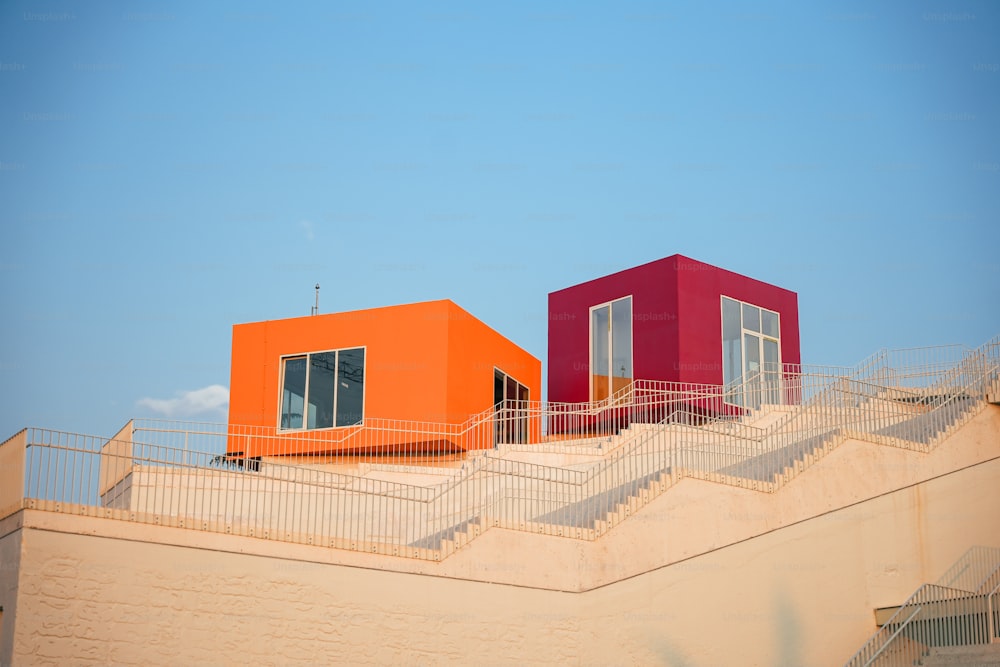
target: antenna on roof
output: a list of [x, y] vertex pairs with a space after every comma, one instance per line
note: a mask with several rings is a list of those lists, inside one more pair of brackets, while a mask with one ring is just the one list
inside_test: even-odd
[[317, 315], [319, 308], [319, 295], [320, 285], [318, 282], [315, 286], [315, 304], [311, 310], [311, 315]]

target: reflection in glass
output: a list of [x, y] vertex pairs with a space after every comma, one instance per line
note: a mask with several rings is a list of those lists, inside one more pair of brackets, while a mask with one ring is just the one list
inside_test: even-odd
[[760, 404], [760, 388], [761, 384], [760, 371], [760, 339], [756, 335], [745, 333], [744, 338], [745, 362], [744, 376], [745, 402], [745, 407], [757, 408]]
[[365, 350], [360, 348], [339, 351], [336, 405], [336, 426], [340, 427], [356, 425], [362, 423], [363, 417], [364, 389]]
[[495, 368], [494, 375], [494, 398], [493, 403], [495, 407], [504, 400], [504, 374]]
[[[611, 303], [612, 322], [611, 326], [612, 332], [612, 362], [611, 375], [616, 378], [632, 378], [632, 333], [631, 329], [632, 319], [632, 298], [626, 298]], [[617, 384], [612, 390], [616, 391], [621, 388]]]
[[744, 339], [746, 356], [745, 375], [748, 378], [760, 370], [760, 341], [757, 336], [750, 334], [745, 334]]
[[528, 421], [527, 402], [529, 398], [529, 391], [527, 387], [521, 384], [498, 368], [494, 370], [494, 403], [495, 409], [494, 431], [495, 443], [526, 443], [528, 438]]
[[355, 425], [363, 422], [365, 348], [355, 348], [346, 350], [321, 352], [285, 359], [283, 363], [280, 429], [317, 429]]
[[609, 306], [593, 309], [591, 326], [592, 344], [592, 359], [591, 363], [592, 385], [592, 396], [594, 401], [604, 400], [609, 394], [609, 333], [610, 321]]
[[304, 401], [305, 393], [306, 363], [306, 357], [286, 359], [284, 364], [282, 398], [281, 423], [281, 428], [301, 428], [303, 424]]
[[329, 352], [309, 355], [308, 408], [306, 418], [307, 428], [328, 428], [334, 425], [334, 417], [333, 413], [336, 372], [336, 352]]
[[764, 379], [764, 402], [772, 404], [780, 404], [780, 385], [781, 371], [779, 363], [779, 351], [777, 341], [769, 339], [763, 339], [763, 343], [764, 363], [763, 367]]
[[723, 337], [723, 382], [726, 386], [742, 376], [742, 359], [740, 303], [727, 298], [722, 298]]
[[774, 312], [762, 309], [761, 310], [761, 331], [764, 335], [779, 338], [779, 325], [778, 314]]
[[518, 443], [528, 443], [528, 422], [527, 411], [528, 391], [527, 387], [518, 383], [517, 388], [518, 412], [516, 416], [517, 422], [517, 437], [516, 439]]
[[743, 318], [743, 328], [749, 330], [756, 332], [760, 332], [760, 310], [758, 307], [747, 304], [742, 304]]

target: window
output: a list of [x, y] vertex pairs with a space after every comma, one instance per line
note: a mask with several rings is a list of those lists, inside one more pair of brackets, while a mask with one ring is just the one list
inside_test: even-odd
[[633, 376], [632, 333], [632, 297], [628, 296], [611, 302], [595, 306], [590, 309], [591, 329], [591, 401], [601, 401], [629, 386]]
[[527, 415], [529, 392], [528, 388], [498, 368], [494, 368], [494, 407], [496, 412], [494, 433], [495, 443], [526, 443], [528, 439], [528, 419]]
[[280, 429], [317, 429], [350, 426], [359, 424], [363, 421], [365, 348], [348, 349], [319, 352], [282, 358]]
[[723, 383], [727, 389], [726, 400], [745, 407], [758, 407], [762, 403], [781, 403], [780, 327], [779, 314], [752, 304], [742, 302], [722, 296]]

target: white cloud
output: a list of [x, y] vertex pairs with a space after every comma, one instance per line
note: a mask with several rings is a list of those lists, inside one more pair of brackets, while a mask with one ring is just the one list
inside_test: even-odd
[[169, 418], [212, 417], [225, 416], [228, 407], [229, 397], [229, 389], [220, 385], [211, 385], [200, 389], [178, 392], [176, 397], [167, 399], [147, 398], [142, 398], [137, 401], [137, 406]]

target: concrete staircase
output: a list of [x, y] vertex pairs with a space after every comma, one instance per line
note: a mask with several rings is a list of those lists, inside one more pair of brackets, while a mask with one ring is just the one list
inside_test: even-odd
[[444, 530], [411, 543], [408, 547], [412, 548], [429, 549], [437, 551], [439, 559], [443, 559], [459, 550], [481, 534], [483, 527], [481, 518], [477, 516]]
[[[818, 420], [804, 406], [763, 406], [740, 419], [694, 426], [685, 424], [633, 424], [616, 435], [549, 442], [539, 445], [509, 444], [483, 454], [484, 468], [490, 474], [522, 480], [506, 490], [522, 499], [562, 497], [550, 488], [583, 484], [594, 491], [577, 500], [571, 499], [534, 515], [485, 517], [478, 514], [410, 545], [435, 550], [444, 558], [465, 546], [490, 526], [585, 539], [597, 539], [663, 493], [684, 476], [773, 493], [850, 438], [919, 451], [927, 451], [937, 442], [950, 435], [985, 403], [971, 396], [928, 397], [926, 401], [914, 400], [914, 392], [886, 390], [864, 402], [821, 413]], [[667, 463], [669, 457], [662, 452], [659, 459], [649, 453], [659, 437], [665, 442], [683, 440], [685, 433], [694, 438], [692, 446], [677, 448], [683, 455], [676, 468]], [[748, 437], [759, 446], [760, 453], [749, 454], [745, 442]], [[801, 436], [802, 421], [813, 426], [808, 435]], [[651, 470], [644, 457], [664, 462]], [[607, 474], [618, 463], [615, 474]], [[619, 480], [608, 485], [605, 480]]]
[[962, 667], [1000, 667], [1000, 643], [968, 646], [938, 647], [931, 649], [930, 654], [921, 659], [918, 664], [927, 667], [943, 667], [947, 666]]
[[986, 401], [995, 405], [1000, 405], [1000, 377], [996, 377], [987, 390], [986, 395]]
[[[1000, 376], [979, 358], [976, 363], [961, 364], [928, 385], [908, 386], [905, 377], [894, 376], [884, 384], [839, 377], [802, 405], [762, 405], [739, 418], [689, 419], [656, 424], [632, 423], [614, 435], [551, 439], [532, 444], [500, 443], [495, 449], [472, 452], [460, 467], [446, 467], [369, 465], [362, 477], [422, 487], [434, 498], [426, 508], [428, 533], [406, 541], [409, 548], [432, 551], [441, 560], [463, 548], [491, 526], [587, 540], [596, 540], [687, 477], [773, 494], [849, 439], [926, 453], [991, 402], [1000, 404]], [[941, 379], [969, 375], [968, 368], [982, 370], [970, 393]]]
[[965, 666], [984, 665], [1000, 667], [1000, 611], [997, 590], [1000, 583], [1000, 547], [972, 546], [935, 583], [921, 585], [901, 606], [875, 609], [875, 620], [879, 628], [845, 665], [845, 667], [868, 667], [872, 665], [926, 665], [930, 666], [959, 665]]
[[533, 523], [564, 526], [591, 530], [600, 535], [627, 518], [665, 491], [672, 484], [669, 469], [648, 474], [564, 507], [534, 517]]

